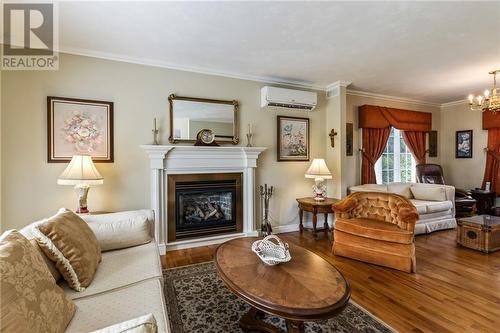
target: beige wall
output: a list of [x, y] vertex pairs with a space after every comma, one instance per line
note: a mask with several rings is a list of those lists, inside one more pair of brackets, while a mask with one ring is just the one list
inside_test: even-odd
[[[346, 157], [346, 172], [344, 173], [345, 181], [345, 186], [349, 187], [360, 183], [361, 177], [360, 179], [361, 157], [359, 152], [360, 144], [360, 132], [358, 126], [358, 107], [366, 104], [418, 111], [427, 112], [431, 112], [433, 120], [433, 130], [438, 130], [438, 145], [441, 139], [440, 127], [441, 123], [441, 115], [439, 106], [432, 106], [412, 103], [392, 100], [394, 99], [385, 99], [377, 97], [360, 96], [347, 93], [347, 101], [346, 122], [352, 122], [354, 127], [353, 144], [353, 156]], [[428, 163], [440, 163], [441, 153], [438, 148], [438, 158], [427, 158]]]
[[47, 163], [46, 99], [48, 95], [114, 101], [115, 163], [109, 164], [100, 163], [96, 165], [104, 178], [104, 185], [90, 189], [89, 206], [92, 210], [114, 211], [149, 207], [150, 186], [149, 161], [138, 145], [152, 142], [151, 130], [153, 117], [157, 118], [160, 125], [162, 144], [167, 142], [167, 123], [168, 119], [167, 96], [173, 92], [180, 95], [220, 99], [238, 99], [241, 107], [240, 127], [245, 130], [247, 123], [253, 123], [255, 131], [254, 145], [269, 147], [259, 158], [257, 173], [257, 184], [267, 183], [276, 187], [272, 203], [272, 217], [280, 224], [298, 223], [295, 198], [310, 195], [313, 182], [303, 177], [309, 162], [276, 162], [276, 116], [280, 114], [311, 118], [311, 157], [323, 157], [326, 145], [325, 110], [324, 93], [319, 93], [318, 108], [312, 112], [260, 109], [260, 89], [265, 83], [199, 74], [85, 57], [61, 54], [59, 71], [14, 71], [2, 73], [1, 97], [2, 113], [1, 167], [2, 171], [2, 229], [19, 228], [35, 220], [52, 214], [60, 207], [76, 208], [76, 197], [71, 187], [56, 185], [56, 180], [66, 164]]
[[[487, 146], [487, 131], [482, 129], [482, 113], [478, 111], [471, 111], [467, 103], [463, 103], [450, 106], [443, 106], [441, 115], [442, 123], [440, 148], [442, 153], [441, 161], [444, 171], [446, 182], [462, 189], [472, 189], [477, 187], [481, 187], [484, 172], [486, 157], [486, 153], [483, 149]], [[473, 130], [473, 159], [455, 158], [455, 135], [457, 130]]]

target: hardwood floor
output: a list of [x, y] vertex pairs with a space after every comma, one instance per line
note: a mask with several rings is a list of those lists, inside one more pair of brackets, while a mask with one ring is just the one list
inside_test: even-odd
[[[417, 274], [409, 274], [336, 256], [331, 253], [331, 244], [326, 235], [320, 233], [318, 240], [314, 240], [310, 232], [279, 234], [285, 241], [300, 245], [320, 255], [336, 266], [344, 275], [351, 285], [353, 300], [400, 332], [500, 332], [500, 251], [488, 255], [457, 246], [455, 241], [456, 230], [449, 230], [416, 237]], [[192, 264], [212, 260], [216, 245], [192, 249], [173, 251], [162, 257], [162, 263], [165, 268]]]

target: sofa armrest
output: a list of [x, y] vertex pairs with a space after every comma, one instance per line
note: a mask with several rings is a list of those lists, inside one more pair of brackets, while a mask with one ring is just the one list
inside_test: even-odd
[[81, 215], [81, 218], [86, 221], [95, 234], [102, 251], [106, 251], [141, 245], [151, 242], [152, 238], [152, 229], [154, 222], [154, 218], [153, 211], [149, 210], [139, 210], [135, 211], [129, 211], [114, 213], [95, 215]]

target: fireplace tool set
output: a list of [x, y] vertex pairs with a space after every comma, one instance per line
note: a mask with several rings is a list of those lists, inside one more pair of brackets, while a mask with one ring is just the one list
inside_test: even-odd
[[272, 195], [273, 191], [273, 186], [268, 187], [268, 185], [264, 183], [264, 186], [260, 185], [260, 190], [261, 202], [263, 202], [263, 219], [261, 225], [261, 232], [264, 237], [272, 234], [272, 227], [270, 222], [269, 221], [269, 201]]

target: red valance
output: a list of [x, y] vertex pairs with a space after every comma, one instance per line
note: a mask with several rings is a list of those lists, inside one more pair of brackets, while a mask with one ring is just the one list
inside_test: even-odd
[[482, 114], [482, 121], [483, 129], [500, 128], [500, 114], [496, 114], [490, 111], [484, 111]]
[[392, 108], [369, 105], [364, 105], [359, 107], [359, 128], [386, 128], [391, 126], [404, 131], [419, 131], [426, 132], [432, 130], [432, 113], [414, 111]]

